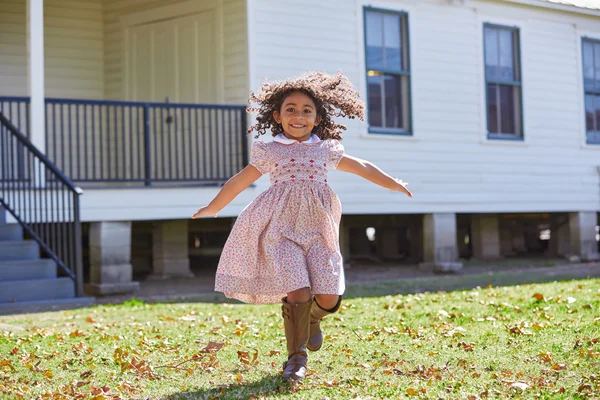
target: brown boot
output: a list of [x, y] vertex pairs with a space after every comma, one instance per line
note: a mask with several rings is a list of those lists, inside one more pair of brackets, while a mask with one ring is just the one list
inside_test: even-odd
[[313, 299], [313, 303], [311, 308], [310, 317], [310, 323], [309, 338], [306, 346], [309, 350], [313, 351], [317, 351], [321, 348], [323, 341], [323, 337], [322, 332], [320, 327], [320, 323], [321, 319], [330, 314], [337, 312], [341, 306], [342, 296], [339, 296], [338, 302], [336, 304], [332, 309], [326, 310], [320, 307], [315, 299]]
[[292, 380], [298, 380], [304, 378], [307, 371], [306, 362], [307, 364], [307, 357], [306, 344], [308, 339], [309, 329], [309, 322], [312, 299], [307, 302], [293, 304], [287, 303], [287, 297], [282, 299], [282, 314], [284, 321], [285, 334], [287, 342], [288, 359], [283, 365], [283, 376], [285, 381]]

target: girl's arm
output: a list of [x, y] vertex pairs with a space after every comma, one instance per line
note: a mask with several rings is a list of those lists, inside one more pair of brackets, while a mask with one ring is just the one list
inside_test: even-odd
[[197, 218], [209, 216], [216, 217], [217, 213], [232, 201], [238, 195], [258, 179], [262, 174], [253, 165], [248, 165], [240, 172], [228, 180], [214, 199], [206, 206], [200, 208], [197, 212], [193, 214], [192, 218]]
[[412, 193], [406, 188], [407, 183], [388, 175], [372, 163], [368, 161], [349, 156], [345, 154], [340, 161], [337, 167], [338, 170], [355, 174], [364, 178], [374, 183], [390, 190], [404, 192], [408, 197], [413, 197]]

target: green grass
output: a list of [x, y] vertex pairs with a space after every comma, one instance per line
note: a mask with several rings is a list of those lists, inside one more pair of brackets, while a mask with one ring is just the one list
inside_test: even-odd
[[66, 311], [0, 317], [0, 398], [76, 399], [81, 398], [111, 399], [150, 398], [194, 399], [281, 398], [288, 397], [312, 399], [380, 398], [467, 399], [502, 398], [578, 399], [600, 398], [600, 279], [408, 295], [348, 299], [344, 301], [342, 310], [323, 322], [327, 342], [319, 352], [309, 354], [309, 376], [304, 382], [291, 386], [283, 383], [279, 372], [285, 357], [283, 328], [279, 305], [212, 304], [208, 303], [148, 304], [134, 300], [121, 305], [109, 305]]

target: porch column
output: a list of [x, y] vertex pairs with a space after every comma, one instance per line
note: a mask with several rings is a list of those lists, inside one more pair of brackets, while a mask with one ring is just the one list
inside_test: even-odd
[[139, 289], [139, 282], [132, 281], [131, 249], [131, 222], [97, 222], [90, 225], [89, 237], [90, 265], [91, 269], [90, 278], [90, 284], [86, 285], [86, 292], [95, 295], [108, 295], [134, 292]]
[[596, 216], [596, 212], [590, 211], [583, 212], [575, 212], [569, 213], [569, 229], [571, 248], [571, 253], [584, 261], [591, 261], [600, 260], [600, 256], [597, 250], [597, 243], [595, 237]]
[[424, 262], [420, 264], [420, 269], [432, 270], [435, 272], [454, 272], [460, 270], [463, 266], [461, 262], [458, 262], [457, 236], [456, 217], [456, 213], [436, 213], [425, 215], [423, 221], [423, 240]]
[[44, 62], [44, 0], [27, 0], [27, 24], [28, 72], [28, 87], [30, 99], [30, 128], [29, 137], [31, 141], [42, 153], [46, 154], [45, 133], [45, 90], [44, 75], [45, 71]]
[[471, 218], [471, 235], [473, 255], [476, 259], [485, 260], [500, 259], [500, 237], [498, 215], [494, 214], [474, 214]]
[[551, 215], [550, 220], [550, 226], [551, 230], [548, 254], [551, 256], [565, 257], [569, 255], [571, 243], [570, 243], [569, 220], [568, 215], [559, 214], [561, 215]]
[[174, 277], [195, 277], [190, 268], [188, 249], [188, 220], [155, 221], [153, 232], [153, 244], [152, 248], [153, 256], [153, 273], [150, 278], [159, 279]]

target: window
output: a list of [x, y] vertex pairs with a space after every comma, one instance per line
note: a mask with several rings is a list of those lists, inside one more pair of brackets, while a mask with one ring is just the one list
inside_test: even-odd
[[366, 7], [365, 12], [365, 53], [367, 76], [367, 97], [369, 131], [379, 133], [410, 134], [411, 129], [410, 112], [410, 73], [408, 39], [407, 14], [376, 9]]
[[586, 138], [588, 144], [600, 144], [600, 40], [583, 39], [582, 45], [583, 61], [583, 71], [585, 99]]
[[523, 139], [522, 114], [522, 96], [519, 45], [519, 32], [517, 28], [504, 27], [488, 24], [484, 24], [484, 31], [486, 95], [487, 99], [487, 119], [488, 137], [496, 139]]

